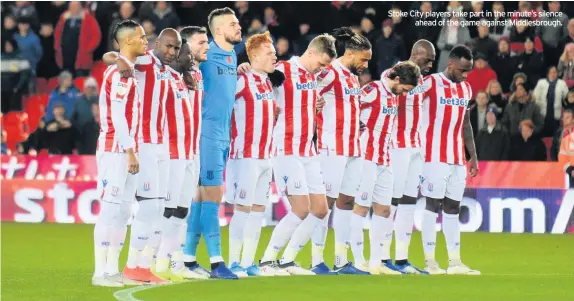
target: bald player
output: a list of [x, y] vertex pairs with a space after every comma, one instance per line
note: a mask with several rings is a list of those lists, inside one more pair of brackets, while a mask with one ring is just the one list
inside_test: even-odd
[[[94, 231], [95, 257], [95, 270], [92, 280], [93, 286], [121, 287], [125, 284], [131, 284], [124, 280], [118, 269], [118, 262], [121, 249], [126, 235], [127, 223], [131, 213], [131, 206], [137, 183], [136, 173], [140, 170], [137, 155], [137, 143], [135, 139], [138, 129], [139, 114], [138, 109], [140, 98], [136, 90], [136, 79], [122, 79], [115, 66], [109, 66], [104, 73], [103, 87], [99, 96], [100, 114], [100, 125], [101, 131], [98, 140], [97, 156], [98, 176], [98, 187], [101, 192], [101, 207]], [[148, 43], [143, 29], [136, 21], [126, 20], [117, 24], [113, 32], [114, 39], [118, 42], [120, 49], [119, 55], [129, 64], [133, 67], [137, 57], [144, 54]]]
[[[140, 109], [141, 120], [139, 138], [140, 146], [139, 151], [140, 159], [142, 163], [138, 179], [136, 198], [139, 203], [138, 210], [133, 222], [127, 265], [123, 272], [124, 276], [129, 279], [150, 283], [164, 283], [164, 280], [151, 273], [152, 258], [156, 253], [159, 246], [161, 234], [161, 218], [164, 213], [164, 202], [167, 196], [169, 169], [169, 157], [168, 141], [164, 137], [164, 128], [166, 124], [166, 116], [165, 103], [169, 89], [173, 82], [172, 74], [167, 68], [177, 57], [182, 44], [181, 37], [175, 29], [167, 28], [161, 32], [156, 42], [155, 49], [137, 58], [135, 76], [137, 83], [137, 89], [142, 98]], [[120, 58], [116, 60], [108, 53], [104, 59], [105, 63], [116, 61], [119, 69], [125, 69], [126, 61]]]
[[[420, 84], [404, 96], [399, 96], [398, 101], [398, 110], [393, 130], [393, 144], [395, 148], [391, 150], [391, 166], [394, 178], [391, 221], [396, 207], [395, 232], [396, 239], [395, 264], [391, 263], [389, 258], [382, 258], [387, 261], [386, 266], [397, 270], [403, 273], [419, 274], [424, 272], [410, 264], [408, 260], [408, 252], [414, 221], [414, 212], [418, 194], [419, 180], [421, 175], [424, 158], [421, 139], [422, 125], [422, 93]], [[422, 77], [430, 74], [436, 54], [433, 44], [427, 40], [420, 39], [413, 46], [409, 60], [419, 66]], [[384, 244], [385, 252], [390, 257], [390, 245], [392, 236], [387, 238], [388, 242]]]

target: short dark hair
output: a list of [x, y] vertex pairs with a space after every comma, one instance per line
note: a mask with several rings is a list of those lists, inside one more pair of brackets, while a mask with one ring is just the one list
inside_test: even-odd
[[417, 65], [412, 62], [408, 61], [404, 61], [399, 63], [392, 68], [388, 74], [388, 78], [393, 79], [399, 76], [399, 82], [404, 85], [418, 86], [421, 75], [420, 69]]
[[456, 59], [458, 60], [463, 58], [469, 60], [469, 61], [474, 59], [473, 58], [472, 52], [469, 47], [468, 47], [464, 45], [457, 45], [452, 48], [452, 49], [449, 54], [449, 59]]
[[214, 10], [209, 13], [208, 18], [208, 25], [210, 29], [211, 32], [213, 33], [212, 23], [214, 18], [219, 16], [226, 15], [235, 15], [235, 13], [232, 9], [228, 7], [223, 7], [225, 8], [219, 8]]
[[568, 108], [563, 110], [563, 114], [568, 113], [569, 113], [574, 116], [574, 110], [570, 109], [572, 108]]
[[130, 19], [122, 21], [118, 23], [117, 23], [113, 30], [113, 39], [119, 43], [118, 38], [117, 36], [119, 32], [125, 29], [135, 29], [140, 26], [140, 24], [133, 20]]
[[186, 26], [180, 30], [180, 34], [183, 40], [184, 39], [185, 39], [189, 41], [193, 35], [198, 34], [207, 34], [207, 30], [205, 27], [195, 26]]
[[334, 30], [332, 36], [336, 39], [337, 43], [337, 51], [339, 55], [343, 54], [345, 50], [358, 51], [362, 51], [371, 50], [372, 46], [369, 40], [364, 36], [359, 34], [355, 34], [350, 27], [342, 27]]

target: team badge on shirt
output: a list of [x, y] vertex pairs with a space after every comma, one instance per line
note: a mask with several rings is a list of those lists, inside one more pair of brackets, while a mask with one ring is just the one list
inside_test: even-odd
[[242, 189], [239, 194], [239, 196], [242, 200], [243, 199], [246, 197], [246, 191]]
[[119, 84], [118, 82], [118, 89], [116, 94], [116, 98], [120, 98], [121, 99], [127, 94], [128, 90], [127, 85], [124, 83], [120, 82]]

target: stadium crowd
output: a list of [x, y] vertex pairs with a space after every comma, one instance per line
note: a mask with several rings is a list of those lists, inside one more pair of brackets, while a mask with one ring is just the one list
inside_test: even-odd
[[[407, 58], [414, 41], [424, 38], [434, 43], [438, 55], [433, 71], [444, 70], [450, 49], [457, 44], [467, 44], [475, 54], [475, 65], [468, 78], [474, 92], [471, 114], [479, 160], [512, 160], [535, 161], [556, 160], [562, 134], [574, 126], [572, 111], [574, 107], [574, 20], [573, 4], [557, 2], [457, 2], [363, 2], [343, 1], [321, 2], [165, 2], [73, 2], [56, 1], [46, 2], [2, 2], [2, 153], [95, 154], [97, 138], [99, 134], [98, 91], [105, 67], [100, 61], [104, 53], [119, 46], [112, 39], [112, 29], [120, 20], [135, 19], [143, 25], [151, 48], [161, 29], [170, 27], [177, 28], [190, 24], [203, 24], [212, 8], [229, 6], [234, 8], [244, 32], [243, 42], [235, 46], [239, 63], [246, 61], [245, 40], [254, 34], [269, 31], [276, 45], [279, 60], [302, 54], [311, 40], [318, 34], [343, 26], [350, 26], [367, 37], [373, 46], [373, 56], [368, 69], [360, 76], [361, 86], [379, 77], [382, 71]], [[468, 27], [448, 26], [415, 27], [415, 22], [430, 17], [403, 18], [398, 14], [388, 13], [409, 10], [430, 11], [538, 11], [563, 12], [557, 19], [563, 27], [487, 26]]]

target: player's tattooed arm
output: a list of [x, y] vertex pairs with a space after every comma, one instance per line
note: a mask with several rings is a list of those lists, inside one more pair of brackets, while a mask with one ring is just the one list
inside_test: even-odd
[[475, 145], [474, 140], [472, 125], [470, 119], [470, 115], [467, 111], [464, 117], [463, 128], [463, 132], [464, 144], [470, 155], [470, 159], [469, 164], [470, 169], [469, 172], [471, 177], [475, 177], [478, 172], [477, 154]]
[[118, 71], [123, 78], [135, 77], [134, 76], [134, 71], [132, 67], [124, 60], [119, 57], [119, 53], [117, 52], [112, 51], [105, 53], [102, 58], [102, 61], [107, 65], [117, 64], [118, 70]]

